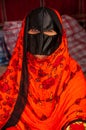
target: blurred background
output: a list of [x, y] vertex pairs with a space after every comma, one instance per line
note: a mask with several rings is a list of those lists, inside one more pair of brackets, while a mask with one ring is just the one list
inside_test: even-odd
[[[11, 21], [18, 20], [22, 20], [27, 13], [28, 13], [33, 9], [40, 6], [40, 0], [0, 0], [0, 21], [1, 25], [4, 21]], [[62, 16], [62, 14], [67, 14], [74, 17], [78, 20], [84, 24], [85, 24], [84, 26], [86, 26], [86, 23], [85, 25], [86, 21], [86, 0], [45, 0], [45, 5], [48, 7], [54, 8], [58, 10]]]

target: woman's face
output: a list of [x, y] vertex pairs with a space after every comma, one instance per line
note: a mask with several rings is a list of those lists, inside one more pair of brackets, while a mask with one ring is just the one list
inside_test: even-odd
[[[46, 35], [51, 36], [57, 35], [57, 32], [53, 30], [50, 30], [42, 32]], [[28, 31], [28, 35], [29, 34], [35, 35], [40, 33], [40, 31], [36, 29], [31, 29]], [[42, 59], [48, 56], [46, 55], [33, 55], [36, 57], [40, 59]]]
[[39, 57], [44, 57], [44, 55], [48, 56], [52, 54], [59, 46], [61, 43], [62, 38], [61, 36], [62, 30], [62, 26], [57, 15], [51, 10], [47, 8], [39, 8], [37, 9], [32, 11], [30, 15], [28, 15], [26, 23], [26, 27], [27, 33], [26, 31], [27, 35], [26, 36], [27, 40], [26, 38], [27, 46], [27, 52], [28, 50], [31, 54], [36, 55], [42, 55]]

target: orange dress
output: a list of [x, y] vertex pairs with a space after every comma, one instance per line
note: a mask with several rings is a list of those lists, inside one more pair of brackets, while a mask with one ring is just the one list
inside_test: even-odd
[[[58, 49], [53, 53], [49, 56], [41, 60], [37, 58], [36, 58], [31, 54], [27, 52], [26, 58], [27, 56], [28, 78], [28, 89], [27, 100], [24, 108], [22, 112], [20, 112], [22, 108], [17, 102], [19, 98], [20, 95], [21, 98], [20, 103], [24, 104], [25, 99], [26, 97], [24, 94], [23, 89], [25, 88], [20, 88], [22, 71], [23, 53], [23, 36], [25, 23], [24, 21], [18, 38], [18, 40], [16, 46], [14, 50], [12, 58], [6, 71], [2, 77], [0, 79], [0, 129], [13, 130], [64, 130], [69, 125], [73, 122], [81, 121], [82, 122], [86, 122], [86, 82], [84, 76], [80, 67], [75, 60], [71, 58], [68, 52], [66, 35], [63, 32], [62, 41], [62, 42]], [[17, 117], [18, 111], [21, 113], [19, 117]], [[61, 22], [61, 19], [58, 13], [56, 13], [60, 19]], [[17, 118], [17, 121], [14, 126], [14, 123]], [[11, 118], [11, 124], [9, 123]], [[14, 106], [18, 106], [18, 110], [17, 107]], [[22, 93], [19, 92], [22, 91]]]

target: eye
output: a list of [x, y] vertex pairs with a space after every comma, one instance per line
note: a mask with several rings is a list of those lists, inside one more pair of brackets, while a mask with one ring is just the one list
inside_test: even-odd
[[41, 32], [37, 29], [30, 29], [28, 32], [28, 34], [37, 34]]
[[44, 31], [44, 35], [45, 34], [50, 36], [57, 35], [57, 32], [53, 30], [46, 30], [48, 31]]

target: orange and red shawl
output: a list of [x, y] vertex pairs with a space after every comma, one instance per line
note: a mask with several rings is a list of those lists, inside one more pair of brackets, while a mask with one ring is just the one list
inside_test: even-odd
[[[25, 107], [18, 122], [17, 123], [12, 129], [13, 130], [13, 129], [20, 130], [59, 130], [64, 129], [71, 123], [77, 121], [86, 121], [86, 82], [80, 67], [69, 55], [67, 47], [67, 41], [65, 33], [63, 33], [62, 40], [62, 42], [58, 49], [52, 54], [44, 59], [41, 60], [35, 57], [29, 53], [27, 53], [27, 62], [29, 79], [27, 102]], [[17, 41], [17, 42], [16, 46], [14, 50], [12, 58], [6, 71], [2, 77], [0, 79], [0, 129], [9, 121], [12, 116], [12, 115], [15, 116], [11, 119], [16, 118], [17, 114], [13, 114], [14, 112], [15, 111], [21, 110], [21, 107], [18, 109], [15, 108], [15, 106], [20, 104], [16, 103], [19, 97], [20, 91], [22, 91], [20, 87], [20, 82], [22, 69], [23, 53], [23, 45], [24, 25], [24, 21]], [[24, 98], [23, 91], [21, 96], [23, 96]], [[59, 18], [61, 22], [61, 20], [60, 16], [58, 16]], [[56, 11], [55, 11], [57, 15], [59, 15]], [[12, 128], [8, 128], [8, 130], [9, 130]]]

